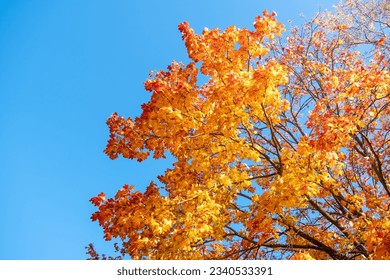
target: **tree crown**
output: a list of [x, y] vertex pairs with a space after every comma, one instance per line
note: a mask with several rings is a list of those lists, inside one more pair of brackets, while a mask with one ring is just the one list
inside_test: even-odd
[[[276, 14], [266, 12], [255, 18], [252, 30], [230, 26], [226, 30], [212, 29], [196, 34], [186, 21], [178, 25], [191, 62], [187, 64], [173, 62], [166, 70], [151, 74], [144, 87], [151, 93], [150, 101], [142, 106], [142, 114], [136, 119], [120, 117], [115, 113], [107, 120], [111, 135], [105, 152], [110, 158], [123, 157], [143, 161], [152, 153], [157, 160], [169, 153], [175, 158], [174, 166], [158, 177], [159, 183], [151, 182], [144, 193], [126, 185], [111, 199], [102, 193], [90, 200], [99, 209], [92, 216], [104, 229], [105, 239], [120, 238], [122, 244], [116, 249], [134, 259], [246, 259], [269, 258], [322, 259], [390, 259], [390, 234], [389, 97], [390, 74], [388, 68], [388, 10], [383, 13], [358, 15], [380, 18], [381, 31], [369, 26], [366, 44], [372, 47], [364, 54], [357, 50], [357, 20], [358, 6], [347, 0], [337, 11], [339, 20], [349, 9], [355, 12], [355, 19], [341, 25], [332, 14], [320, 14], [301, 28], [293, 29], [285, 41], [281, 39], [284, 28], [276, 19]], [[355, 1], [360, 5], [387, 5], [376, 1]], [[90, 246], [91, 257], [98, 256]]]

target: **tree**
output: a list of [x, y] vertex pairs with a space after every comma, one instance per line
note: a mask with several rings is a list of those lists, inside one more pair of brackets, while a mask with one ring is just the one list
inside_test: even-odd
[[[186, 22], [179, 25], [191, 62], [187, 64], [173, 62], [167, 70], [152, 74], [145, 84], [146, 90], [151, 92], [151, 100], [142, 106], [142, 114], [133, 120], [113, 114], [108, 120], [110, 136], [105, 153], [113, 159], [119, 156], [143, 162], [152, 152], [155, 159], [164, 158], [168, 153], [175, 158], [174, 166], [158, 177], [159, 183], [151, 182], [143, 193], [126, 184], [112, 199], [102, 193], [90, 200], [98, 209], [91, 217], [103, 227], [106, 241], [117, 237], [122, 241], [117, 251], [136, 259], [390, 259], [390, 90], [389, 57], [384, 46], [388, 46], [389, 10], [387, 1], [345, 1], [334, 14], [321, 13], [299, 29], [295, 28], [283, 41], [284, 26], [276, 21], [276, 13], [256, 17], [253, 30], [231, 26], [224, 31], [204, 29], [201, 35], [195, 33]], [[360, 28], [353, 19], [344, 23], [336, 21], [352, 11], [363, 16], [361, 5], [381, 6], [388, 8], [380, 16], [369, 14], [381, 28], [376, 34], [376, 25], [367, 27], [366, 41], [357, 43]], [[93, 259], [99, 257], [91, 244], [88, 250]], [[367, 53], [357, 51], [363, 43], [372, 46], [363, 48]]]

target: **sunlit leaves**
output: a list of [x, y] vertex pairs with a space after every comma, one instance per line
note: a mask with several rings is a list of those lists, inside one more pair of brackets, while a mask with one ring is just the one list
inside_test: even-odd
[[343, 24], [338, 23], [331, 14], [321, 14], [300, 29], [293, 29], [286, 40], [278, 41], [285, 28], [275, 20], [276, 13], [266, 13], [255, 18], [253, 30], [232, 26], [224, 30], [210, 29], [197, 34], [186, 21], [178, 26], [191, 61], [187, 64], [173, 62], [165, 71], [152, 72], [144, 84], [151, 96], [149, 102], [142, 105], [142, 114], [134, 119], [121, 117], [114, 113], [107, 121], [111, 133], [105, 153], [113, 159], [119, 156], [144, 161], [150, 154], [156, 159], [164, 158], [168, 153], [174, 157], [174, 165], [158, 177], [159, 183], [150, 183], [145, 192], [136, 191], [134, 187], [125, 186], [112, 198], [108, 198], [102, 193], [90, 200], [99, 209], [92, 216], [103, 228], [106, 240], [117, 238], [122, 241], [120, 252], [134, 259], [248, 259], [271, 258], [316, 259], [390, 259], [389, 233], [390, 225], [388, 216], [390, 201], [390, 146], [389, 90], [390, 78], [387, 53], [381, 51], [388, 41], [384, 35], [373, 42], [373, 56], [367, 57], [355, 48], [353, 21]]

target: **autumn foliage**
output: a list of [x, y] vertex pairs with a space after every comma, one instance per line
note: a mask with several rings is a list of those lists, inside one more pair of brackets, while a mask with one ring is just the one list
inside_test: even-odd
[[[91, 217], [103, 227], [106, 240], [116, 239], [120, 241], [118, 251], [135, 259], [390, 259], [390, 82], [388, 46], [389, 6], [385, 1], [345, 1], [336, 13], [318, 15], [301, 28], [293, 28], [286, 35], [284, 26], [277, 22], [275, 12], [256, 17], [252, 29], [229, 27], [225, 30], [211, 29], [198, 34], [185, 22], [178, 25], [190, 59], [188, 64], [173, 62], [167, 70], [154, 73], [145, 83], [145, 89], [151, 93], [150, 101], [142, 106], [142, 114], [135, 119], [122, 117], [114, 113], [107, 121], [110, 131], [110, 138], [105, 152], [112, 160], [120, 156], [141, 161], [149, 157], [161, 159], [168, 155], [174, 157], [174, 165], [142, 192], [127, 184], [111, 199], [102, 193], [90, 200], [98, 209]], [[347, 10], [357, 11], [356, 5], [383, 6], [382, 13], [363, 14], [347, 19]], [[365, 25], [370, 36], [359, 39], [356, 29], [358, 16], [367, 20], [369, 16], [377, 19], [371, 28]], [[99, 257], [91, 246], [89, 250], [93, 258]]]

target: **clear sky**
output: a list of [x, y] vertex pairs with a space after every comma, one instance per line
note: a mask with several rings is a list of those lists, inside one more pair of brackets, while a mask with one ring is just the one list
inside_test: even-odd
[[251, 27], [255, 16], [261, 14], [264, 9], [277, 12], [279, 20], [287, 25], [289, 19], [298, 24], [302, 12], [308, 19], [320, 9], [329, 8], [338, 1], [232, 0], [164, 0], [137, 1], [127, 0], [65, 0], [61, 1], [45, 0], [0, 0], [0, 240], [0, 259], [83, 259], [87, 257], [84, 247], [92, 241], [100, 253], [110, 252], [111, 245], [103, 241], [103, 233], [97, 223], [91, 223], [90, 216], [95, 210], [88, 200], [102, 191], [111, 196], [125, 184], [135, 184], [137, 188], [142, 189], [171, 163], [151, 160], [141, 163], [120, 159], [113, 161], [103, 154], [109, 132], [104, 121], [115, 111], [121, 115], [134, 117], [140, 113], [140, 105], [148, 101], [149, 95], [143, 88], [142, 82], [148, 77], [149, 70], [165, 69], [172, 61], [187, 61], [186, 52], [176, 25], [183, 21], [189, 21], [194, 30], [200, 33], [205, 26], [210, 29], [216, 27], [224, 28], [228, 26]]

